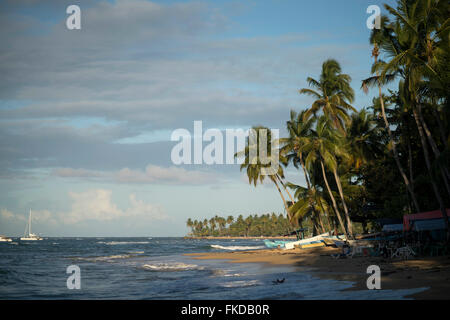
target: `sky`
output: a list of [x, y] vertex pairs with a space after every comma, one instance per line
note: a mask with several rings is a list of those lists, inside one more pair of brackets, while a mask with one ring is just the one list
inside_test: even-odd
[[[355, 95], [354, 106], [359, 109], [369, 106], [376, 92], [365, 94], [360, 89], [361, 80], [369, 76], [372, 62], [366, 9], [370, 5], [378, 5], [384, 14], [383, 2], [393, 5], [393, 0], [352, 0], [174, 1], [118, 0], [114, 1], [6, 0], [0, 3], [0, 210], [0, 234], [19, 237], [24, 232], [29, 210], [33, 210], [33, 231], [44, 236], [182, 236], [187, 233], [186, 220], [210, 218], [216, 216], [282, 213], [284, 206], [275, 187], [269, 182], [257, 187], [251, 186], [238, 164], [210, 165], [175, 165], [171, 158], [171, 150], [178, 142], [169, 140], [173, 131], [182, 127], [193, 134], [194, 121], [202, 121], [203, 129], [247, 129], [254, 125], [262, 125], [283, 131], [291, 109], [299, 111], [311, 105], [312, 98], [298, 94], [298, 89], [307, 87], [306, 77], [318, 78], [324, 61], [330, 58], [336, 59], [351, 77]], [[75, 4], [81, 8], [81, 30], [70, 30], [66, 27], [67, 7]], [[299, 184], [305, 183], [301, 172], [289, 167], [286, 171], [286, 180]]]

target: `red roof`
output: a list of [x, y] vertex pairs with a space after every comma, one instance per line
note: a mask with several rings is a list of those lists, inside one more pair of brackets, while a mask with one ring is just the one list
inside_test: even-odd
[[[436, 210], [434, 211], [424, 212], [420, 213], [405, 215], [403, 217], [404, 230], [409, 231], [411, 227], [412, 221], [417, 220], [421, 220], [436, 219], [443, 218], [442, 214], [440, 210]], [[448, 207], [446, 210], [447, 216], [450, 216], [450, 210]]]

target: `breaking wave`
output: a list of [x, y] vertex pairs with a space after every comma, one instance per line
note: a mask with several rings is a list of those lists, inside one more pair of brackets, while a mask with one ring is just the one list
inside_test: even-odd
[[113, 245], [119, 245], [136, 244], [147, 244], [150, 242], [146, 241], [112, 241], [106, 242], [102, 241], [96, 242], [100, 244]]
[[203, 270], [204, 268], [194, 264], [186, 264], [179, 262], [172, 262], [170, 263], [161, 263], [145, 264], [141, 267], [148, 270], [157, 271], [176, 271], [195, 270]]
[[263, 249], [266, 247], [262, 246], [227, 246], [215, 245], [211, 245], [212, 248], [226, 250], [252, 250]]
[[137, 256], [134, 254], [118, 254], [120, 255], [115, 255], [96, 257], [80, 257], [74, 258], [77, 260], [92, 262], [110, 261], [114, 260], [131, 258]]
[[257, 280], [249, 280], [245, 281], [233, 281], [225, 283], [222, 284], [222, 287], [229, 288], [247, 287], [251, 286], [255, 286], [260, 285], [260, 282]]

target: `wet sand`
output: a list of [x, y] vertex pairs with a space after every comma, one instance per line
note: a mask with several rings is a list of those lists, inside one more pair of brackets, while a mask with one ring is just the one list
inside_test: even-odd
[[355, 282], [352, 288], [346, 290], [367, 290], [366, 281], [369, 276], [366, 272], [368, 265], [378, 265], [381, 270], [381, 289], [404, 289], [430, 287], [426, 290], [415, 294], [409, 298], [422, 299], [450, 299], [450, 256], [416, 258], [407, 260], [397, 259], [387, 259], [380, 257], [364, 257], [356, 256], [352, 258], [334, 259], [331, 254], [341, 253], [340, 249], [328, 247], [319, 248], [284, 250], [277, 249], [263, 250], [185, 254], [195, 259], [223, 259], [230, 263], [268, 263], [278, 265], [292, 265], [298, 267], [300, 272], [307, 270], [320, 278], [350, 281]]

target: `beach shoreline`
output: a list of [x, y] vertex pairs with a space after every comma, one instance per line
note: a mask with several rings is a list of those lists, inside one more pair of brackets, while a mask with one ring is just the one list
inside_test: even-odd
[[206, 260], [223, 260], [227, 263], [258, 263], [276, 265], [290, 265], [295, 267], [300, 271], [307, 271], [322, 279], [329, 279], [353, 282], [353, 286], [347, 290], [367, 290], [366, 282], [368, 277], [367, 267], [371, 265], [378, 265], [381, 270], [381, 289], [399, 289], [426, 288], [426, 290], [413, 294], [406, 298], [421, 299], [450, 299], [450, 256], [416, 258], [407, 260], [393, 259], [386, 259], [382, 257], [359, 257], [340, 259], [334, 259], [331, 254], [340, 253], [340, 249], [328, 247], [286, 250], [276, 249], [271, 249], [244, 251], [198, 253], [183, 254], [193, 259]]
[[241, 236], [187, 236], [183, 237], [184, 239], [191, 240], [244, 240], [257, 240], [268, 239], [293, 240], [291, 239], [297, 240], [297, 238], [294, 234], [294, 236], [263, 236], [265, 237], [259, 236], [251, 236], [247, 237]]

